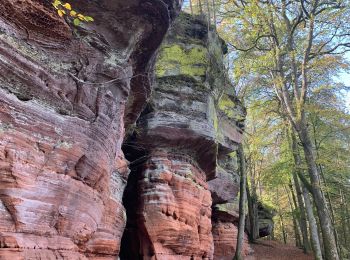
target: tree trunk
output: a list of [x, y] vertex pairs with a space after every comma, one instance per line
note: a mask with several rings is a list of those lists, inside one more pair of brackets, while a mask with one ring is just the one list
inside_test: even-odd
[[[335, 215], [331, 199], [330, 194], [328, 191], [328, 185], [325, 177], [323, 171], [322, 166], [321, 164], [317, 164], [324, 187], [323, 194], [324, 192], [326, 196], [325, 197], [327, 200], [331, 214], [330, 215], [332, 223], [332, 226], [334, 231], [335, 239], [337, 247], [338, 252], [341, 256], [341, 248], [339, 242], [339, 238], [338, 233], [335, 227]], [[316, 147], [317, 158], [319, 158], [319, 155], [318, 150]]]
[[281, 213], [282, 212], [279, 212], [281, 225], [282, 229], [283, 241], [284, 239], [284, 244], [287, 244], [287, 237], [284, 224], [283, 217]]
[[[311, 241], [311, 245], [314, 252], [315, 258], [317, 260], [322, 260], [322, 252], [318, 232], [317, 225], [315, 217], [313, 213], [313, 209], [312, 205], [307, 188], [303, 183], [305, 180], [301, 179], [301, 183], [299, 183], [298, 176], [302, 176], [301, 168], [302, 170], [302, 162], [299, 151], [296, 137], [295, 132], [291, 128], [291, 137], [292, 143], [291, 143], [293, 155], [296, 167], [296, 172], [293, 172], [293, 179], [297, 190], [301, 191], [305, 204], [304, 215], [306, 210], [306, 215], [308, 219], [310, 231]], [[304, 233], [303, 238], [304, 240]]]
[[203, 9], [201, 0], [198, 0], [198, 3], [200, 14], [203, 14]]
[[[333, 206], [331, 200], [330, 194], [328, 191], [328, 185], [324, 174], [322, 165], [318, 163], [317, 165], [320, 175], [322, 181], [324, 186], [324, 189], [321, 191], [326, 195], [325, 197], [327, 200], [331, 215], [330, 214], [331, 217], [332, 225], [334, 233], [336, 245], [337, 245], [338, 254], [341, 256], [341, 248], [339, 242], [339, 238], [338, 233], [335, 227], [335, 216]], [[319, 149], [316, 138], [316, 129], [314, 124], [313, 126], [314, 142], [316, 154], [316, 158], [320, 158]]]
[[212, 0], [213, 12], [213, 20], [214, 28], [216, 28], [216, 20], [217, 22], [216, 13], [216, 7], [215, 0]]
[[308, 237], [307, 221], [306, 216], [303, 198], [298, 178], [296, 171], [300, 172], [302, 168], [302, 164], [297, 142], [293, 129], [291, 129], [291, 138], [292, 140], [291, 145], [295, 166], [295, 170], [292, 174], [298, 201], [300, 213], [300, 226], [303, 239], [303, 249], [306, 254], [310, 251], [310, 245]]
[[[343, 195], [344, 208], [345, 210], [346, 221], [347, 233], [346, 231], [347, 237], [347, 243], [344, 245], [346, 245], [346, 249], [350, 252], [350, 215], [348, 208], [348, 206], [344, 193]], [[350, 256], [350, 253], [349, 254], [348, 252], [348, 256]]]
[[321, 260], [323, 259], [322, 255], [322, 251], [320, 243], [319, 237], [316, 220], [314, 215], [313, 212], [312, 203], [310, 199], [308, 191], [305, 186], [301, 183], [301, 185], [303, 192], [303, 196], [305, 204], [305, 208], [309, 223], [310, 233], [313, 251], [314, 251], [315, 260]]
[[345, 245], [348, 245], [347, 236], [347, 232], [346, 217], [350, 217], [346, 215], [345, 202], [345, 198], [344, 198], [342, 190], [340, 188], [339, 192], [340, 200], [340, 209], [341, 219], [341, 223], [343, 234], [343, 240]]
[[297, 195], [298, 204], [300, 213], [300, 217], [299, 221], [302, 237], [302, 241], [303, 241], [302, 245], [304, 253], [308, 253], [311, 249], [310, 247], [310, 243], [308, 238], [308, 234], [307, 221], [304, 203], [302, 193], [297, 175], [294, 171], [293, 174], [293, 179]]
[[259, 236], [258, 217], [258, 207], [256, 194], [252, 190], [252, 195], [247, 184], [246, 186], [248, 205], [248, 226], [249, 234], [248, 232], [249, 241], [253, 243]]
[[236, 252], [235, 253], [234, 260], [239, 260], [243, 259], [242, 254], [243, 245], [244, 241], [245, 216], [246, 215], [245, 211], [246, 195], [246, 170], [244, 154], [243, 147], [241, 143], [238, 148], [239, 165], [240, 175], [240, 191], [239, 212], [239, 222], [237, 240]]
[[[289, 192], [288, 191], [286, 187], [285, 190], [285, 191], [287, 195], [290, 206], [292, 213], [293, 229], [294, 227], [295, 239], [296, 247], [300, 247], [301, 245], [301, 240], [300, 236], [299, 229], [295, 214], [295, 210], [292, 203]], [[294, 202], [295, 204], [295, 199]]]
[[320, 222], [320, 228], [321, 226], [324, 247], [325, 253], [325, 258], [328, 260], [339, 260], [339, 257], [336, 244], [334, 231], [332, 225], [331, 219], [327, 205], [326, 200], [321, 190], [320, 183], [320, 177], [317, 166], [311, 140], [307, 129], [305, 120], [304, 119], [299, 122], [299, 126], [297, 130], [300, 139], [303, 147], [305, 158], [307, 165], [311, 183], [312, 193], [317, 210]]
[[190, 7], [191, 13], [192, 16], [193, 14], [193, 9], [192, 0], [189, 0]]
[[211, 22], [211, 16], [210, 7], [209, 0], [204, 0], [206, 1], [207, 11], [207, 25], [208, 29], [207, 27], [208, 32], [208, 36], [209, 38], [209, 34]]

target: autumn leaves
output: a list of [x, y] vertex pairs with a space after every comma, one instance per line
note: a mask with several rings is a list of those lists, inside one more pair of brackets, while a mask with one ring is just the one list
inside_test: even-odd
[[77, 12], [78, 11], [73, 10], [71, 4], [67, 3], [64, 3], [59, 0], [54, 0], [52, 4], [57, 11], [58, 15], [61, 17], [65, 16], [73, 20], [73, 24], [76, 26], [80, 25], [81, 22], [93, 22], [94, 20], [91, 16], [87, 16]]

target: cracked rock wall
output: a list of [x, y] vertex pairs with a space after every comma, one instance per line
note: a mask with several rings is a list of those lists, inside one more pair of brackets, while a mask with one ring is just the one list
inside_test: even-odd
[[150, 94], [155, 51], [159, 46], [171, 22], [180, 8], [181, 0], [133, 0], [129, 1], [115, 0], [85, 1], [77, 0], [72, 2], [74, 9], [93, 17], [95, 22], [74, 27], [71, 22], [59, 17], [51, 5], [51, 1], [37, 0], [1, 0], [0, 5], [0, 259], [115, 259], [118, 254], [126, 220], [125, 210], [122, 204], [122, 196], [129, 172], [121, 147], [124, 136], [124, 128], [135, 121]]
[[[238, 204], [239, 176], [237, 172], [237, 161], [236, 150], [241, 141], [244, 125], [245, 109], [235, 96], [226, 74], [222, 55], [226, 50], [226, 46], [213, 29], [208, 34], [206, 21], [201, 17], [194, 17], [183, 12], [176, 20], [167, 35], [161, 47], [156, 64], [156, 80], [150, 100], [124, 144], [125, 155], [131, 162], [131, 172], [124, 197], [128, 218], [126, 232], [123, 238], [122, 254], [125, 259], [232, 259], [235, 252], [238, 216]], [[135, 253], [131, 254], [125, 251], [132, 246]], [[249, 254], [249, 248], [246, 241], [244, 253]]]

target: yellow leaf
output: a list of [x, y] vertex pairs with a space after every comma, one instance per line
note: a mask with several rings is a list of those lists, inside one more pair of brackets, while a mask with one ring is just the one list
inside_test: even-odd
[[56, 8], [54, 9], [58, 9], [58, 6], [61, 5], [61, 1], [57, 0], [56, 0], [51, 4]]
[[64, 7], [68, 10], [71, 10], [72, 9], [70, 4], [68, 3], [66, 3], [62, 6]]
[[60, 10], [57, 11], [59, 16], [62, 17], [63, 17], [64, 13], [64, 11]]
[[70, 12], [70, 16], [75, 17], [77, 13], [75, 13], [77, 12], [73, 10], [71, 11]]
[[84, 20], [84, 15], [80, 14], [78, 14], [78, 17], [80, 20]]

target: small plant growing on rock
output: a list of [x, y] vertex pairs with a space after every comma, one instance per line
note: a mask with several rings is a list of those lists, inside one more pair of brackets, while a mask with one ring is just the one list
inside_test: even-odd
[[54, 0], [52, 3], [52, 4], [57, 11], [58, 15], [61, 17], [65, 16], [69, 17], [73, 19], [73, 23], [76, 27], [77, 26], [82, 22], [93, 22], [94, 20], [91, 16], [87, 16], [77, 12], [78, 11], [73, 10], [71, 4], [67, 3], [64, 3], [59, 0]]

